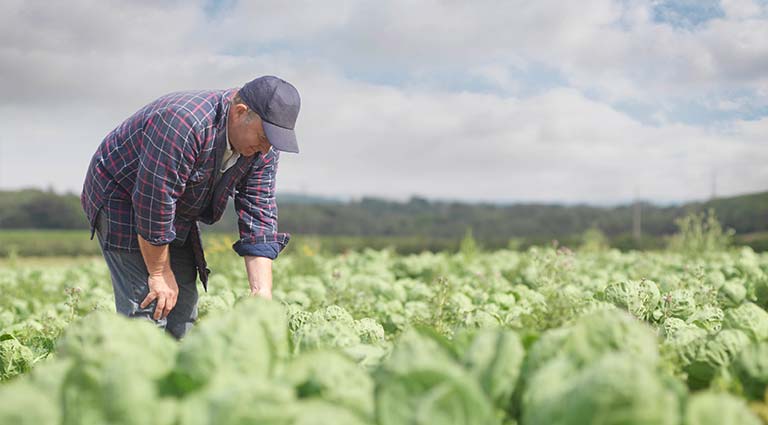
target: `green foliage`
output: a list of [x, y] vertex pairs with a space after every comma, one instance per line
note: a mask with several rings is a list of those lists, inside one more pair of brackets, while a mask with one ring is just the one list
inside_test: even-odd
[[612, 352], [622, 352], [636, 357], [636, 361], [656, 366], [658, 359], [658, 343], [656, 335], [650, 327], [620, 310], [612, 309], [605, 309], [594, 312], [579, 319], [571, 329], [570, 335], [564, 340], [558, 355], [567, 356], [575, 365], [580, 366], [604, 354]]
[[720, 304], [725, 307], [736, 307], [746, 300], [747, 294], [747, 289], [742, 282], [732, 281], [724, 282], [718, 291], [717, 297]]
[[[71, 360], [72, 366], [64, 377], [61, 390], [63, 424], [143, 424], [151, 422], [158, 424], [173, 424], [174, 414], [165, 414], [169, 409], [173, 409], [174, 401], [167, 399], [161, 399], [155, 381], [169, 371], [173, 364], [176, 347], [172, 339], [147, 321], [130, 320], [112, 313], [99, 312], [85, 317], [68, 329], [59, 346], [59, 357]], [[142, 410], [134, 407], [143, 406]]]
[[720, 250], [728, 248], [732, 243], [735, 232], [732, 229], [724, 230], [718, 220], [714, 210], [710, 209], [705, 213], [691, 213], [681, 218], [676, 219], [675, 222], [678, 228], [678, 232], [670, 239], [670, 249], [691, 254], [698, 254]]
[[0, 337], [0, 379], [6, 379], [15, 375], [27, 372], [31, 369], [35, 357], [33, 351], [28, 347], [19, 342], [15, 337], [6, 334], [5, 338]]
[[[393, 202], [370, 198], [346, 202], [278, 195], [281, 229], [295, 235], [285, 252], [297, 251], [305, 239], [327, 253], [390, 248], [401, 254], [411, 254], [425, 251], [456, 251], [467, 228], [472, 228], [474, 237], [486, 249], [502, 249], [523, 250], [533, 246], [544, 246], [556, 238], [568, 246], [582, 246], [585, 251], [603, 248], [606, 241], [595, 231], [600, 226], [610, 246], [623, 250], [664, 248], [664, 239], [674, 228], [674, 220], [690, 213], [713, 209], [722, 219], [723, 226], [737, 230], [736, 242], [762, 252], [768, 249], [768, 192], [677, 206], [643, 205], [643, 238], [638, 241], [632, 237], [632, 215], [627, 213], [627, 205], [610, 208], [578, 206], [516, 204], [510, 205], [467, 204], [453, 202], [438, 202], [417, 198], [404, 202]], [[59, 194], [37, 190], [0, 191], [0, 257], [7, 257], [14, 252], [20, 256], [99, 255], [98, 246], [89, 241], [88, 225], [77, 194]], [[233, 208], [227, 208], [221, 221], [212, 226], [205, 226], [204, 234], [218, 233], [231, 239], [237, 236], [237, 218]], [[50, 228], [51, 232], [30, 231]]]
[[520, 370], [525, 354], [522, 344], [516, 333], [510, 331], [491, 329], [482, 329], [475, 332], [475, 334], [461, 356], [462, 362], [472, 375], [478, 380], [485, 391], [498, 408], [505, 409], [509, 406], [517, 384]]
[[444, 348], [441, 342], [426, 334], [411, 331], [404, 333], [390, 356], [382, 365], [376, 389], [377, 420], [380, 425], [421, 424], [491, 424], [495, 423], [492, 405], [483, 392], [479, 384]]
[[54, 401], [50, 399], [44, 391], [38, 388], [28, 381], [17, 381], [0, 387], [0, 423], [4, 424], [23, 425], [27, 425], [56, 424], [60, 423], [60, 413]]
[[686, 408], [684, 421], [684, 425], [760, 425], [761, 421], [749, 409], [744, 401], [726, 393], [718, 393], [710, 391], [706, 391], [694, 395], [689, 399]]
[[294, 425], [324, 425], [332, 421], [333, 424], [346, 425], [362, 425], [371, 424], [367, 420], [363, 420], [353, 412], [347, 410], [340, 406], [331, 403], [318, 400], [311, 400], [299, 403], [299, 411], [296, 416]]
[[301, 407], [296, 402], [293, 390], [290, 386], [276, 382], [259, 379], [246, 375], [233, 375], [225, 383], [220, 381], [203, 392], [181, 400], [178, 410], [178, 415], [177, 423], [195, 425], [229, 425], [252, 424], [279, 425], [293, 425]]
[[479, 252], [479, 248], [475, 239], [472, 234], [472, 230], [470, 226], [466, 231], [464, 237], [461, 241], [460, 246], [460, 252], [464, 257], [465, 259], [470, 260], [474, 258]]
[[365, 370], [360, 367], [350, 358], [340, 353], [328, 350], [320, 350], [301, 354], [285, 366], [282, 378], [294, 387], [298, 398], [305, 400], [318, 399], [343, 407], [353, 412], [362, 419], [371, 420], [374, 415], [373, 397], [374, 381]]
[[598, 296], [602, 299], [628, 311], [632, 315], [640, 319], [645, 320], [651, 319], [661, 300], [660, 292], [655, 282], [644, 279], [639, 281], [626, 281], [611, 283]]
[[637, 358], [627, 353], [614, 352], [595, 358], [580, 368], [570, 362], [567, 357], [560, 357], [548, 363], [533, 376], [523, 397], [521, 425], [545, 425], [556, 424], [571, 425], [594, 424], [615, 424], [672, 425], [679, 424], [679, 401], [676, 395], [647, 363], [637, 362]]
[[598, 227], [594, 226], [582, 232], [580, 250], [587, 252], [597, 252], [607, 250], [610, 245], [608, 238], [605, 235]]
[[57, 195], [51, 191], [29, 190], [15, 191], [0, 191], [0, 228], [7, 229], [29, 229], [34, 228], [63, 229], [82, 228], [86, 226], [87, 222], [83, 215], [78, 196], [73, 194]]
[[735, 373], [742, 385], [745, 393], [750, 399], [757, 400], [761, 399], [768, 389], [768, 342], [761, 342], [759, 343], [754, 343], [741, 351], [734, 362], [734, 369]]
[[296, 351], [302, 351], [323, 348], [346, 348], [353, 347], [363, 344], [382, 345], [385, 341], [385, 333], [383, 327], [373, 319], [367, 318], [356, 320], [344, 309], [335, 304], [314, 312], [310, 314], [303, 310], [289, 309], [289, 322], [292, 332], [293, 345]]
[[99, 246], [90, 239], [90, 234], [86, 229], [76, 230], [9, 230], [5, 229], [0, 232], [0, 258], [17, 259], [21, 257], [52, 256], [93, 256], [102, 255]]
[[753, 303], [746, 303], [738, 307], [728, 310], [723, 321], [723, 327], [730, 329], [738, 329], [743, 331], [751, 338], [756, 341], [768, 340], [768, 312]]
[[288, 357], [289, 347], [286, 314], [280, 305], [255, 298], [247, 298], [238, 303], [233, 310], [206, 321], [200, 325], [196, 332], [183, 340], [180, 344], [174, 367], [170, 375], [170, 386], [168, 390], [175, 394], [185, 394], [196, 391], [217, 379], [222, 379], [227, 373], [244, 374], [261, 378], [272, 376], [281, 361]]
[[[680, 252], [624, 253], [614, 250], [574, 251], [561, 246], [512, 251], [443, 252], [401, 256], [390, 250], [351, 251], [339, 256], [312, 250], [288, 253], [273, 265], [274, 302], [249, 297], [243, 261], [226, 249], [212, 249], [208, 256], [213, 273], [208, 293], [200, 292], [200, 321], [180, 343], [145, 321], [132, 321], [115, 315], [110, 277], [103, 261], [82, 260], [68, 265], [49, 260], [35, 264], [22, 258], [13, 264], [0, 264], [0, 359], [5, 370], [0, 388], [0, 422], [24, 423], [24, 410], [37, 400], [38, 410], [27, 415], [35, 423], [334, 424], [466, 423], [491, 424], [683, 424], [707, 417], [705, 402], [687, 402], [701, 392], [726, 391], [738, 400], [753, 399], [755, 410], [764, 404], [766, 386], [766, 293], [768, 286], [768, 256], [747, 249], [712, 251], [700, 256]], [[741, 415], [732, 402], [712, 399], [725, 412]]]
[[663, 330], [665, 338], [661, 347], [662, 352], [665, 356], [669, 356], [673, 363], [680, 368], [686, 368], [697, 359], [702, 346], [706, 343], [707, 333], [705, 330], [677, 318], [669, 318], [664, 321]]
[[688, 377], [689, 386], [694, 389], [706, 388], [718, 374], [724, 373], [733, 360], [750, 342], [749, 337], [743, 332], [739, 330], [725, 329], [708, 338], [702, 337], [690, 345], [697, 348], [694, 358], [685, 366]]

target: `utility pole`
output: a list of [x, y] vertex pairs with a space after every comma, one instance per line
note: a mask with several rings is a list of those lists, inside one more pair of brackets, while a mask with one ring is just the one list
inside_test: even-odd
[[712, 172], [711, 191], [711, 200], [715, 200], [717, 196], [717, 173], [715, 168], [714, 167]]

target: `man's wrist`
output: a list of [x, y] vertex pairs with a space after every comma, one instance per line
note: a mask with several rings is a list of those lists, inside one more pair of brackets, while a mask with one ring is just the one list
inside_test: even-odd
[[244, 256], [244, 260], [247, 272], [249, 285], [252, 293], [269, 292], [271, 295], [272, 285], [272, 262], [271, 258], [251, 256]]
[[158, 278], [167, 278], [171, 276], [173, 274], [171, 269], [170, 264], [161, 269], [149, 273], [149, 277]]
[[271, 290], [272, 288], [272, 282], [264, 281], [253, 281], [249, 280], [249, 285], [251, 289], [267, 289]]
[[169, 245], [152, 245], [140, 235], [138, 235], [139, 247], [147, 269], [149, 276], [154, 277], [168, 277], [168, 274], [172, 272], [170, 264]]

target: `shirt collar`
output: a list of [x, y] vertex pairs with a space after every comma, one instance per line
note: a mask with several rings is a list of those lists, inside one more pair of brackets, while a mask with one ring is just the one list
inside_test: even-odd
[[227, 142], [227, 150], [234, 151], [234, 150], [231, 144], [228, 133], [228, 126], [229, 125], [225, 126], [225, 131]]

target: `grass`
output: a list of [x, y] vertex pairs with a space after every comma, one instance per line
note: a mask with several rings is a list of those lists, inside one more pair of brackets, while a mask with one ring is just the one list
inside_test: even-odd
[[[84, 257], [83, 261], [87, 261], [91, 257], [100, 257], [101, 253], [96, 238], [90, 240], [90, 233], [87, 229], [73, 230], [32, 230], [0, 230], [0, 261], [24, 257], [47, 257], [52, 264], [56, 264], [57, 258], [67, 258], [70, 262], [73, 257]], [[430, 251], [434, 252], [445, 251], [455, 252], [459, 250], [461, 241], [449, 238], [434, 238], [419, 236], [336, 236], [294, 235], [284, 252], [288, 253], [297, 249], [336, 254], [348, 251], [360, 251], [366, 248], [377, 249], [391, 248], [399, 254], [408, 254]], [[229, 251], [238, 236], [234, 233], [203, 230], [203, 241], [207, 253]], [[662, 249], [666, 243], [662, 238], [645, 237], [643, 246], [636, 246], [632, 240], [627, 241], [619, 237], [607, 241], [610, 245], [624, 251], [636, 249], [645, 250], [653, 250]], [[768, 250], [768, 232], [735, 236], [735, 245], [749, 245], [759, 252]], [[544, 238], [517, 241], [516, 249], [524, 250], [533, 245], [550, 245], [553, 241]], [[483, 249], [495, 249], [511, 247], [511, 241], [477, 241]], [[583, 241], [578, 237], [566, 237], [559, 240], [561, 246], [576, 247]]]
[[[50, 261], [55, 262], [55, 257], [97, 257], [102, 255], [96, 237], [91, 241], [89, 230], [49, 230], [32, 229], [28, 230], [0, 230], [0, 258], [35, 257], [52, 257]], [[379, 237], [294, 235], [284, 252], [289, 252], [295, 249], [304, 249], [308, 247], [314, 250], [335, 253], [339, 253], [350, 250], [361, 250], [366, 248], [379, 249], [390, 247], [403, 254], [425, 251], [458, 250], [459, 241], [447, 238], [432, 238], [393, 236]], [[237, 237], [235, 233], [213, 232], [204, 230], [202, 234], [206, 252], [217, 252], [230, 250]]]
[[96, 240], [90, 240], [90, 234], [88, 230], [1, 230], [0, 235], [0, 257], [33, 256], [41, 257], [58, 256], [96, 256], [101, 254]]

